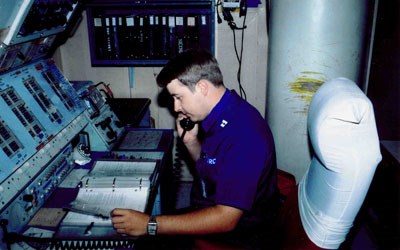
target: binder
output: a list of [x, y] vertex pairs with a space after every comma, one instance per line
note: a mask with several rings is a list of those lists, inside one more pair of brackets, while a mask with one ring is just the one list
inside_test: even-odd
[[152, 58], [153, 59], [158, 59], [162, 58], [163, 50], [163, 46], [162, 42], [163, 40], [161, 22], [161, 16], [157, 15], [156, 14], [153, 18], [154, 23], [153, 23], [150, 35]]
[[134, 16], [125, 16], [126, 33], [124, 41], [124, 50], [126, 55], [126, 59], [134, 59], [135, 57], [135, 46], [136, 42], [135, 25], [135, 21]]
[[[158, 165], [158, 161], [145, 161], [141, 162], [131, 161], [96, 161], [94, 166], [88, 175], [82, 177], [78, 195], [69, 205], [63, 208], [71, 212], [92, 216], [81, 217], [91, 222], [96, 216], [98, 219], [109, 220], [110, 212], [116, 207], [133, 209], [138, 211], [145, 212], [148, 204], [148, 200], [157, 170]], [[68, 216], [63, 221], [64, 224], [79, 224], [83, 219], [75, 220], [76, 216], [81, 216], [74, 214]]]
[[149, 59], [151, 54], [150, 51], [150, 44], [151, 42], [149, 37], [150, 33], [150, 17], [149, 15], [145, 15], [140, 18], [140, 27], [142, 31], [141, 34], [142, 34], [140, 42], [142, 43], [142, 47], [143, 49], [142, 53], [143, 57], [140, 59]]
[[198, 22], [199, 16], [187, 16], [186, 19], [186, 32], [188, 35], [186, 39], [186, 47], [195, 48], [199, 48], [199, 33]]
[[114, 41], [113, 33], [111, 27], [111, 21], [109, 17], [104, 17], [105, 27], [105, 36], [106, 42], [105, 40], [106, 46], [106, 51], [104, 60], [105, 59], [113, 59], [114, 49], [113, 41]]
[[144, 34], [143, 25], [144, 19], [143, 21], [143, 16], [136, 15], [134, 18], [135, 22], [134, 28], [135, 40], [134, 46], [135, 50], [134, 57], [135, 55], [135, 59], [143, 59], [144, 57]]
[[161, 24], [160, 22], [161, 30], [161, 34], [162, 38], [161, 41], [162, 45], [161, 50], [161, 56], [164, 58], [168, 58], [169, 50], [169, 36], [168, 21], [168, 17], [166, 16], [161, 16]]
[[111, 19], [111, 23], [112, 43], [113, 50], [112, 59], [120, 59], [120, 53], [118, 33], [118, 25], [117, 21], [118, 21], [117, 17], [114, 16], [109, 19]]
[[211, 36], [210, 32], [211, 26], [210, 16], [208, 15], [200, 15], [199, 18], [199, 47], [201, 48], [208, 49], [208, 51], [211, 47]]
[[185, 29], [184, 20], [185, 20], [184, 16], [176, 16], [175, 19], [175, 32], [176, 36], [175, 41], [175, 52], [178, 54], [183, 52], [186, 48], [186, 40]]
[[128, 55], [128, 50], [127, 52], [129, 40], [129, 32], [126, 25], [126, 17], [122, 16], [119, 16], [117, 19], [117, 34], [118, 38], [119, 54], [119, 58], [122, 59], [127, 59]]
[[105, 28], [104, 21], [102, 17], [94, 17], [93, 19], [93, 23], [94, 29], [93, 27], [94, 33], [94, 37], [95, 43], [94, 41], [95, 47], [94, 45], [95, 57], [98, 59], [104, 59], [106, 56], [106, 43]]
[[155, 35], [155, 25], [156, 18], [154, 15], [150, 15], [149, 17], [148, 15], [148, 41], [149, 45], [148, 46], [149, 54], [149, 58], [152, 59], [156, 56], [156, 52], [157, 50], [154, 45], [155, 41], [154, 39]]
[[168, 31], [169, 31], [168, 35], [169, 39], [168, 56], [170, 58], [174, 57], [176, 54], [176, 46], [175, 48], [176, 42], [176, 37], [175, 26], [176, 28], [175, 21], [175, 16], [168, 16]]

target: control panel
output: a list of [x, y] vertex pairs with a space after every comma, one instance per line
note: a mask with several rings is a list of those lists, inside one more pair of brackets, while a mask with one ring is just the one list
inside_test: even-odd
[[[10, 234], [19, 247], [24, 245], [30, 232], [34, 231], [36, 235], [29, 240], [44, 242], [37, 230], [43, 230], [30, 223], [38, 220], [37, 214], [43, 214], [43, 207], [48, 211], [54, 207], [48, 205], [49, 201], [64, 200], [72, 195], [78, 184], [69, 188], [61, 187], [64, 180], [68, 180], [76, 174], [84, 176], [94, 159], [118, 162], [149, 161], [159, 161], [159, 166], [152, 177], [154, 189], [151, 193], [151, 202], [150, 213], [157, 214], [172, 210], [174, 199], [171, 185], [173, 130], [169, 129], [131, 128], [125, 127], [118, 119], [103, 96], [99, 88], [91, 82], [69, 82], [58, 69], [52, 59], [42, 59], [0, 75], [0, 221], [1, 225], [0, 236], [0, 249], [6, 249]], [[64, 242], [66, 238], [56, 238], [54, 228], [48, 229], [50, 242], [57, 244]], [[96, 239], [96, 244], [108, 244], [108, 240]], [[64, 211], [62, 206], [55, 208]], [[89, 146], [90, 152], [85, 146]]]
[[19, 67], [26, 63], [33, 61], [36, 61], [47, 56], [51, 47], [54, 45], [56, 39], [55, 35], [44, 38], [41, 38], [36, 40], [23, 43], [17, 44], [10, 46], [4, 44], [0, 44], [0, 73], [7, 71], [11, 69]]
[[85, 104], [87, 109], [86, 108], [85, 114], [90, 121], [89, 125], [85, 128], [85, 132], [88, 133], [89, 137], [90, 149], [93, 151], [109, 151], [121, 137], [124, 130], [124, 124], [120, 122], [116, 114], [112, 111], [110, 106], [105, 100], [100, 91], [91, 81], [72, 81], [73, 86]]
[[[21, 188], [19, 194], [14, 197], [11, 192], [2, 192], [2, 200], [9, 200], [13, 197], [13, 200], [10, 205], [5, 208], [2, 212], [1, 219], [8, 219], [8, 230], [12, 232], [20, 232], [23, 228], [41, 207], [61, 182], [70, 172], [75, 165], [72, 156], [72, 148], [70, 143], [45, 166], [41, 166], [42, 171], [38, 171], [38, 176], [31, 176], [36, 178], [26, 186], [16, 186], [16, 181], [14, 180], [13, 186], [7, 184], [2, 187], [6, 190]], [[33, 166], [28, 163], [27, 165]]]
[[11, 16], [7, 19], [1, 20], [0, 27], [4, 31], [0, 33], [0, 41], [6, 45], [16, 44], [34, 40], [59, 33], [65, 30], [71, 17], [78, 5], [78, 0], [19, 0], [10, 2], [8, 5], [3, 4], [2, 7], [6, 8]]
[[5, 166], [0, 169], [0, 180], [4, 179], [23, 163], [53, 139], [78, 116], [85, 111], [85, 107], [72, 87], [57, 68], [53, 60], [42, 60], [28, 67], [20, 68], [0, 76], [0, 124], [1, 128], [0, 133], [0, 163]]
[[[62, 200], [67, 198], [61, 183], [67, 181], [77, 173], [81, 175], [87, 172], [94, 154], [104, 155], [109, 160], [118, 162], [122, 160], [156, 160], [162, 167], [156, 170], [172, 167], [172, 147], [173, 135], [172, 130], [129, 130], [121, 123], [100, 91], [93, 83], [77, 85], [68, 81], [57, 67], [50, 54], [69, 34], [82, 6], [82, 2], [93, 4], [98, 1], [60, 0], [14, 0], [0, 5], [1, 12], [8, 15], [0, 15], [0, 249], [30, 249], [37, 248], [24, 243], [39, 238], [39, 248], [43, 249], [51, 244], [64, 244], [64, 240], [57, 241], [53, 236], [54, 231], [48, 228], [36, 227], [32, 223], [38, 214], [45, 214], [46, 219], [52, 218], [49, 213], [42, 211], [49, 211], [48, 203], [56, 197]], [[105, 18], [113, 24], [117, 17], [123, 27], [131, 20], [131, 13], [120, 6], [115, 9], [123, 12], [121, 16], [115, 14], [113, 8], [98, 8], [89, 9], [90, 20], [96, 22], [104, 18], [99, 16], [104, 10]], [[174, 16], [173, 20], [186, 20], [198, 25], [201, 19], [205, 18], [207, 25], [211, 25], [213, 16], [208, 0], [204, 11], [196, 14], [186, 13], [183, 19]], [[153, 213], [160, 213], [164, 207], [160, 193], [169, 187], [157, 187], [154, 197]], [[158, 184], [161, 178], [170, 178], [157, 172], [155, 176]], [[97, 239], [96, 244], [108, 244], [111, 240]], [[162, 11], [159, 6], [150, 5], [159, 11], [157, 18], [161, 17]], [[71, 246], [76, 243], [66, 239], [66, 245]], [[132, 1], [120, 1], [132, 6]], [[144, 2], [140, 2], [140, 6], [149, 6]], [[171, 199], [166, 197], [166, 207]], [[211, 46], [211, 39], [204, 42]], [[85, 239], [84, 244], [93, 242]], [[196, 10], [203, 9], [199, 5]], [[164, 5], [170, 5], [165, 0]], [[76, 190], [74, 185], [70, 190]], [[149, 11], [146, 16], [151, 16]], [[62, 210], [62, 206], [56, 208]]]
[[100, 110], [101, 115], [96, 117], [92, 119], [90, 123], [85, 130], [89, 135], [90, 141], [90, 146], [92, 151], [107, 151], [111, 149], [115, 144], [122, 134], [124, 127], [122, 123], [118, 119], [114, 112], [112, 112], [109, 106], [105, 104]]
[[72, 141], [88, 124], [89, 120], [85, 114], [86, 107], [75, 91], [72, 86], [59, 70], [52, 59], [46, 59], [35, 62], [0, 75], [0, 210], [0, 220], [8, 221], [7, 229], [18, 233], [39, 209], [57, 186], [61, 182], [74, 166]]

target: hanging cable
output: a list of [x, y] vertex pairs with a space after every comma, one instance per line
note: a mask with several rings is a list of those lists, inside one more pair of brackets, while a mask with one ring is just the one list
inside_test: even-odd
[[[247, 96], [242, 84], [241, 83], [241, 74], [242, 62], [244, 37], [244, 31], [246, 27], [245, 25], [246, 17], [248, 15], [244, 15], [243, 23], [242, 24], [242, 28], [233, 28], [231, 27], [233, 34], [234, 47], [237, 60], [238, 60], [238, 64], [237, 79], [239, 88], [240, 96], [245, 100], [247, 100]], [[239, 30], [237, 29], [241, 30], [241, 36], [240, 55], [237, 48], [236, 39], [236, 30]]]
[[[243, 20], [242, 27], [237, 27], [236, 23], [234, 21], [229, 9], [223, 9], [224, 20], [226, 20], [233, 33], [233, 37], [234, 47], [235, 52], [238, 63], [237, 79], [238, 83], [240, 96], [244, 99], [247, 100], [247, 96], [245, 91], [241, 82], [241, 74], [242, 62], [244, 43], [244, 32], [247, 27], [246, 25], [247, 11], [247, 2], [246, 0], [242, 0], [240, 4], [240, 17], [243, 16]], [[236, 33], [237, 29], [241, 31], [241, 37], [240, 52], [239, 54], [238, 47], [236, 41]]]
[[[220, 16], [218, 7], [222, 5], [222, 11], [223, 19], [227, 22], [233, 33], [233, 40], [235, 53], [238, 63], [237, 79], [238, 83], [239, 91], [240, 96], [247, 101], [247, 96], [245, 91], [241, 82], [241, 74], [242, 60], [244, 44], [244, 31], [247, 27], [246, 28], [247, 6], [247, 0], [242, 0], [240, 3], [240, 12], [239, 17], [244, 16], [243, 20], [242, 27], [238, 27], [234, 21], [231, 12], [231, 8], [224, 8], [220, 0], [218, 0], [216, 4], [217, 11], [217, 15], [218, 23], [222, 23], [222, 19]], [[236, 33], [237, 29], [241, 31], [241, 39], [240, 52], [238, 51], [238, 47], [236, 41]]]
[[217, 21], [219, 24], [222, 23], [222, 19], [219, 13], [219, 6], [222, 6], [221, 0], [218, 0], [216, 4], [215, 3], [215, 7], [217, 15]]

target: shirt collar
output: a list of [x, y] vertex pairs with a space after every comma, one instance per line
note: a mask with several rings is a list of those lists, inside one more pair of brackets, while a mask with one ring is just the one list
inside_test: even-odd
[[202, 127], [206, 133], [210, 128], [216, 123], [223, 112], [226, 109], [228, 104], [229, 104], [229, 100], [231, 95], [231, 91], [228, 89], [226, 89], [222, 97], [215, 107], [211, 110], [210, 114], [203, 120], [202, 125]]

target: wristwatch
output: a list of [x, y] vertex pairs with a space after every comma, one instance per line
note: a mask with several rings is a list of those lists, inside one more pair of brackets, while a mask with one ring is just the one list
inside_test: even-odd
[[151, 216], [147, 225], [147, 234], [150, 235], [157, 235], [157, 230], [158, 226], [157, 225], [156, 216]]

